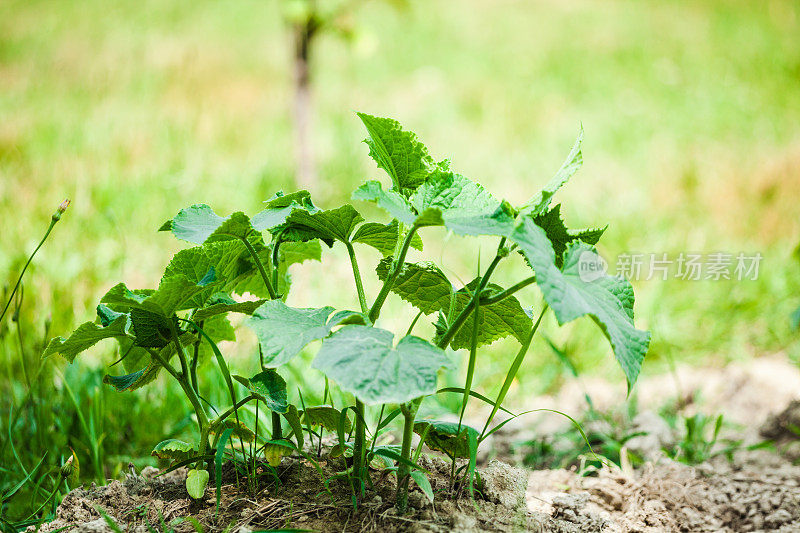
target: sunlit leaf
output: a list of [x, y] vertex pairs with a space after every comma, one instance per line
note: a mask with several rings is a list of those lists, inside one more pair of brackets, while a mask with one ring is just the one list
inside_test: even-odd
[[373, 327], [352, 325], [344, 327], [325, 339], [312, 365], [323, 372], [344, 390], [352, 393], [365, 403], [373, 405], [383, 403], [400, 403], [436, 392], [437, 372], [441, 367], [451, 365], [442, 350], [422, 339], [414, 336], [405, 336], [393, 347], [393, 334], [389, 331]]
[[[395, 219], [390, 224], [383, 224], [371, 222], [360, 225], [352, 237], [352, 242], [359, 242], [371, 246], [376, 249], [385, 257], [393, 254], [398, 240], [399, 225]], [[412, 248], [419, 250], [423, 250], [423, 243], [419, 234], [415, 234], [410, 244]]]
[[629, 390], [636, 381], [650, 341], [650, 332], [635, 329], [633, 321], [634, 294], [630, 283], [623, 278], [585, 271], [581, 273], [581, 268], [598, 264], [599, 259], [594, 248], [579, 242], [570, 243], [564, 255], [563, 268], [559, 269], [556, 265], [553, 247], [544, 230], [535, 224], [529, 216], [524, 218], [511, 236], [512, 240], [517, 243], [536, 273], [536, 279], [545, 299], [553, 310], [559, 323], [563, 324], [588, 314], [598, 325], [609, 340], [616, 357], [626, 376]]
[[393, 119], [377, 117], [362, 113], [357, 113], [368, 131], [369, 137], [365, 141], [369, 148], [369, 154], [379, 167], [385, 170], [392, 180], [395, 189], [402, 190], [413, 190], [426, 180], [429, 174], [437, 168], [434, 159], [429, 155], [426, 147], [419, 141], [414, 133], [403, 130], [401, 125]]

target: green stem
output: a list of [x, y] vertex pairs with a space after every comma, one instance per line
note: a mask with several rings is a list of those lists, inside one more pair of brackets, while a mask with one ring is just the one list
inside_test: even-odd
[[406, 337], [412, 333], [413, 329], [421, 316], [422, 316], [423, 312], [423, 311], [420, 310], [415, 317], [409, 327], [406, 333]]
[[383, 420], [384, 413], [386, 404], [382, 404], [375, 432], [374, 432], [371, 446], [370, 451], [370, 456], [373, 456], [375, 447], [377, 442], [379, 429]]
[[[422, 398], [418, 398], [401, 406], [401, 411], [404, 418], [402, 446], [401, 451], [401, 457], [406, 460], [410, 461], [414, 424], [414, 420]], [[405, 513], [408, 501], [408, 487], [411, 469], [406, 461], [399, 463], [397, 477], [398, 483], [397, 488], [396, 503], [397, 509], [400, 514]]]
[[345, 241], [345, 245], [347, 249], [353, 272], [360, 305], [362, 311], [365, 315], [369, 313], [369, 309], [367, 305], [363, 284], [354, 249], [351, 242]]
[[[463, 419], [468, 402], [474, 378], [475, 368], [477, 356], [477, 348], [478, 336], [480, 325], [480, 313], [479, 315], [480, 300], [479, 293], [477, 292], [472, 296], [475, 303], [473, 315], [473, 328], [471, 338], [470, 351], [468, 363], [467, 375], [465, 380], [464, 391], [458, 425], [457, 435], [461, 434]], [[450, 481], [450, 489], [452, 492], [455, 482], [456, 454], [453, 454], [452, 459]]]
[[360, 494], [363, 489], [367, 470], [365, 466], [366, 438], [365, 411], [365, 406], [360, 400], [356, 399], [356, 403], [355, 407], [356, 413], [356, 417], [355, 438], [353, 456], [353, 477], [359, 484], [358, 489]]
[[[201, 435], [200, 446], [200, 457], [204, 457], [207, 443], [210, 426], [208, 418], [196, 393], [190, 381], [187, 359], [178, 335], [177, 331], [174, 326], [172, 329], [173, 341], [176, 347], [182, 370], [181, 374], [175, 373], [174, 375], [193, 407], [197, 417], [198, 427]], [[197, 468], [201, 467], [202, 458], [197, 463]]]
[[510, 367], [500, 391], [494, 403], [492, 412], [487, 419], [478, 441], [481, 442], [489, 426], [504, 400], [509, 389], [521, 365], [544, 315], [548, 308], [548, 304], [545, 304], [537, 320], [525, 340]]
[[448, 328], [448, 329], [437, 344], [440, 348], [445, 349], [450, 343], [477, 304], [481, 294], [488, 283], [491, 276], [499, 263], [508, 254], [502, 253], [503, 247], [505, 243], [505, 238], [502, 238], [498, 247], [498, 252], [482, 277], [473, 297]]
[[242, 241], [253, 259], [261, 275], [271, 299], [277, 299], [276, 293], [267, 273], [264, 266], [252, 244], [245, 238], [239, 239]]
[[51, 500], [55, 495], [60, 488], [63, 483], [65, 478], [59, 475], [59, 480], [52, 491], [47, 498], [26, 520], [30, 520], [38, 514]]
[[522, 289], [536, 282], [536, 277], [535, 275], [521, 281], [510, 287], [500, 292], [494, 294], [488, 297], [481, 298], [480, 304], [484, 306], [495, 304], [507, 298]]
[[249, 395], [241, 400], [218, 416], [214, 420], [210, 422], [210, 430], [214, 430], [226, 419], [231, 415], [238, 409], [250, 401], [258, 398], [254, 395]]
[[150, 348], [145, 348], [156, 361], [175, 379], [179, 381], [181, 379], [179, 374], [160, 353], [158, 350]]
[[396, 279], [403, 267], [405, 258], [414, 236], [417, 230], [417, 226], [412, 226], [405, 238], [401, 247], [399, 255], [394, 260], [391, 271], [387, 275], [386, 279], [378, 295], [369, 312], [369, 319], [374, 324], [380, 315], [380, 311]]
[[275, 237], [273, 247], [272, 254], [273, 278], [273, 287], [277, 289], [279, 285], [279, 251], [280, 245], [284, 242], [283, 239], [286, 229], [284, 229]]
[[272, 419], [272, 432], [271, 436], [272, 440], [278, 440], [283, 438], [282, 431], [282, 426], [281, 417], [279, 413], [273, 411], [271, 415]]
[[34, 250], [29, 257], [23, 268], [4, 308], [0, 316], [0, 322], [3, 319], [20, 285], [22, 279], [27, 269], [37, 252], [41, 248], [51, 232], [54, 226], [59, 219], [54, 215], [51, 219], [51, 221], [43, 237], [36, 248]]
[[[458, 427], [458, 434], [460, 434], [463, 418], [469, 398], [474, 378], [475, 368], [477, 356], [477, 343], [480, 326], [479, 301], [475, 308], [472, 333], [468, 366], [463, 395]], [[475, 297], [477, 298], [477, 293]]]
[[[199, 388], [197, 374], [197, 369], [199, 361], [199, 350], [202, 338], [198, 333], [198, 338], [194, 345], [194, 349], [193, 356], [191, 361], [190, 370], [191, 383], [193, 388], [195, 392], [199, 394]], [[199, 321], [198, 325], [202, 328], [203, 322]]]

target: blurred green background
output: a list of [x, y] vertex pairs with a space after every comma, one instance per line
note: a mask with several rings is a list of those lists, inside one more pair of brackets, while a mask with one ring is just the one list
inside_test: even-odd
[[[661, 372], [676, 361], [710, 365], [779, 351], [796, 360], [800, 346], [787, 318], [800, 301], [800, 268], [792, 253], [800, 239], [800, 5], [795, 1], [413, 1], [398, 4], [376, 1], [354, 3], [337, 22], [349, 33], [322, 32], [312, 50], [314, 146], [320, 183], [313, 196], [322, 208], [341, 205], [364, 178], [384, 179], [369, 158], [355, 110], [395, 118], [419, 135], [437, 158], [451, 157], [454, 169], [518, 205], [545, 184], [567, 154], [581, 124], [585, 128], [584, 166], [557, 198], [571, 227], [610, 224], [599, 249], [607, 259], [623, 252], [763, 254], [757, 281], [635, 281], [637, 326], [652, 331], [653, 342], [642, 372]], [[224, 215], [240, 209], [253, 214], [277, 189], [293, 190], [292, 43], [281, 2], [260, 0], [130, 2], [6, 0], [0, 6], [0, 283], [12, 284], [60, 201], [67, 196], [74, 202], [27, 273], [19, 322], [0, 325], [0, 429], [7, 435], [10, 409], [19, 409], [26, 391], [20, 352], [34, 369], [46, 335], [64, 335], [79, 323], [93, 318], [97, 298], [120, 280], [132, 287], [153, 287], [179, 242], [155, 230], [182, 207], [202, 201]], [[113, 356], [110, 344], [74, 366], [48, 359], [34, 395], [41, 407], [16, 442], [16, 459], [5, 444], [0, 452], [5, 474], [25, 472], [48, 450], [54, 463], [74, 446], [83, 462], [111, 474], [130, 458], [139, 458], [166, 433], [180, 433], [185, 413], [169, 413], [162, 402], [176, 393], [165, 381], [132, 396], [106, 391], [99, 382]], [[583, 371], [625, 383], [605, 340], [587, 319], [560, 329], [546, 321], [546, 333]], [[288, 303], [300, 306], [355, 305], [348, 272], [339, 249], [332, 267], [304, 264], [294, 272], [295, 290]], [[568, 375], [544, 342], [537, 343], [520, 375], [515, 399], [557, 387]], [[453, 274], [471, 280], [480, 250], [487, 259], [493, 244], [467, 250], [452, 238], [440, 249], [434, 246], [416, 257], [441, 258]], [[510, 340], [486, 350], [478, 389], [495, 391], [516, 348]], [[223, 345], [236, 371], [252, 365], [252, 338], [244, 330], [242, 346]], [[410, 319], [398, 304], [385, 323], [402, 327]], [[531, 288], [520, 297], [530, 305], [539, 305]], [[374, 291], [378, 281], [365, 272], [367, 289]]]

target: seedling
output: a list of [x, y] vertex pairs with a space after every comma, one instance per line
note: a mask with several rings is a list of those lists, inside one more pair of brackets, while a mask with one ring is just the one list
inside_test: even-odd
[[[478, 444], [499, 427], [490, 428], [525, 357], [546, 310], [552, 309], [560, 325], [588, 314], [610, 342], [630, 388], [635, 384], [651, 336], [633, 326], [633, 290], [626, 280], [594, 271], [587, 278], [584, 267], [601, 263], [594, 247], [606, 228], [568, 230], [551, 198], [581, 166], [582, 131], [565, 162], [545, 188], [520, 207], [498, 200], [478, 184], [451, 170], [450, 161], [436, 161], [417, 137], [394, 120], [359, 114], [368, 132], [369, 155], [392, 179], [389, 188], [377, 181], [367, 181], [352, 194], [355, 200], [373, 202], [388, 213], [390, 221], [366, 221], [352, 204], [325, 211], [314, 206], [307, 191], [274, 196], [264, 210], [250, 218], [240, 212], [223, 219], [203, 204], [186, 208], [161, 228], [199, 246], [178, 253], [171, 261], [157, 290], [131, 291], [121, 284], [111, 289], [98, 306], [99, 323], [85, 323], [68, 339], [54, 338], [45, 354], [60, 352], [69, 360], [101, 339], [112, 337], [120, 342], [124, 365], [137, 370], [125, 376], [108, 376], [107, 381], [121, 390], [132, 390], [152, 381], [162, 368], [180, 383], [196, 413], [200, 438], [196, 445], [170, 442], [157, 446], [158, 455], [195, 464], [187, 482], [193, 497], [201, 495], [213, 467], [206, 439], [231, 427], [248, 439], [253, 433], [228, 419], [244, 401], [258, 400], [274, 412], [273, 438], [260, 447], [272, 465], [292, 451], [305, 455], [303, 433], [313, 436], [315, 425], [339, 435], [338, 455], [352, 455], [352, 465], [344, 461], [356, 504], [372, 481], [367, 472], [377, 457], [389, 459], [398, 479], [397, 506], [402, 512], [406, 508], [408, 484], [412, 477], [424, 491], [429, 484], [415, 461], [423, 445], [455, 458], [469, 458], [463, 479], [471, 490]], [[284, 303], [288, 288], [286, 270], [293, 261], [321, 258], [319, 242], [346, 247], [360, 310], [337, 310], [333, 307], [295, 308]], [[423, 249], [422, 235], [428, 227], [442, 227], [459, 236], [496, 236], [497, 249], [487, 268], [463, 287], [455, 287], [439, 266], [431, 262], [406, 262], [409, 248]], [[354, 400], [342, 409], [288, 405], [285, 382], [275, 371], [317, 340], [322, 343], [312, 365]], [[246, 322], [259, 338], [261, 374], [241, 381], [251, 393], [238, 402], [225, 361], [208, 333], [211, 323], [233, 336], [224, 316], [230, 311], [253, 315]], [[424, 397], [437, 393], [437, 372], [451, 363], [447, 349], [469, 351], [466, 383], [456, 391], [463, 396], [459, 423], [415, 419]], [[472, 390], [481, 347], [512, 335], [521, 345], [496, 398], [491, 401]], [[195, 370], [201, 344], [210, 346], [230, 389], [232, 407], [213, 421], [208, 418], [200, 400]], [[378, 326], [383, 306], [392, 292], [420, 311], [411, 326], [398, 334]], [[375, 270], [382, 286], [370, 299], [364, 289], [355, 245], [369, 245], [383, 254]], [[491, 280], [500, 264], [522, 258], [534, 272], [505, 288]], [[462, 423], [468, 399], [477, 395], [494, 406], [481, 432]], [[375, 438], [394, 417], [402, 420], [402, 446], [376, 446]], [[536, 283], [545, 302], [531, 314], [515, 296], [520, 290]], [[434, 338], [424, 339], [411, 333], [420, 315], [435, 316]], [[371, 441], [367, 439], [367, 406], [381, 407], [381, 416]], [[264, 300], [234, 301], [233, 294], [252, 294]], [[412, 434], [420, 434], [420, 444], [412, 460]], [[285, 417], [292, 431], [284, 437], [279, 413]], [[354, 427], [349, 439], [351, 410]], [[170, 363], [177, 356], [180, 368]]]

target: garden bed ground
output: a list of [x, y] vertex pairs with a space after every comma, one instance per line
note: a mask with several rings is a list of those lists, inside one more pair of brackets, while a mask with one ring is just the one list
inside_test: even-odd
[[[597, 532], [723, 531], [800, 531], [800, 467], [792, 465], [793, 449], [780, 445], [781, 453], [761, 449], [737, 452], [731, 464], [723, 456], [692, 468], [652, 455], [653, 460], [640, 469], [605, 469], [591, 477], [579, 477], [575, 471], [557, 470], [523, 471], [493, 460], [482, 468], [482, 494], [473, 503], [466, 494], [456, 500], [438, 500], [432, 506], [418, 489], [412, 490], [409, 513], [399, 517], [392, 506], [394, 478], [383, 479], [378, 493], [371, 493], [358, 511], [353, 512], [346, 487], [331, 484], [332, 493], [327, 493], [316, 470], [307, 464], [290, 460], [281, 467], [282, 484], [251, 497], [236, 492], [234, 483], [223, 487], [221, 511], [217, 515], [213, 486], [202, 501], [192, 501], [185, 492], [180, 471], [153, 480], [151, 471], [102, 487], [79, 489], [67, 495], [58, 510], [58, 519], [40, 529], [46, 533], [71, 525], [77, 531], [109, 531], [96, 508], [102, 508], [128, 531], [147, 531], [148, 522], [158, 531], [161, 516], [168, 523], [191, 515], [208, 531], [221, 531], [233, 525], [233, 531], [260, 530], [289, 527], [317, 531], [387, 532], [492, 531]], [[759, 430], [782, 443], [790, 433], [785, 429], [800, 421], [797, 403], [775, 418], [800, 392], [800, 372], [778, 356], [718, 369], [680, 371], [671, 378], [657, 377], [639, 384], [642, 408], [656, 405], [661, 392], [661, 400], [675, 395], [674, 379], [680, 382], [681, 392], [702, 399], [702, 408], [725, 414], [728, 420], [739, 424], [737, 437], [751, 443], [760, 439]], [[498, 436], [494, 444], [504, 459], [514, 461], [509, 442], [518, 442], [533, 428], [532, 421], [516, 424], [517, 430]], [[446, 489], [449, 465], [438, 458], [423, 458], [426, 467], [433, 472], [432, 484], [436, 492]], [[586, 384], [596, 403], [614, 405], [614, 394], [597, 383]], [[567, 390], [558, 398], [536, 400], [545, 407], [550, 402], [563, 406], [583, 395]], [[185, 521], [174, 526], [174, 531], [196, 531], [192, 524]]]

